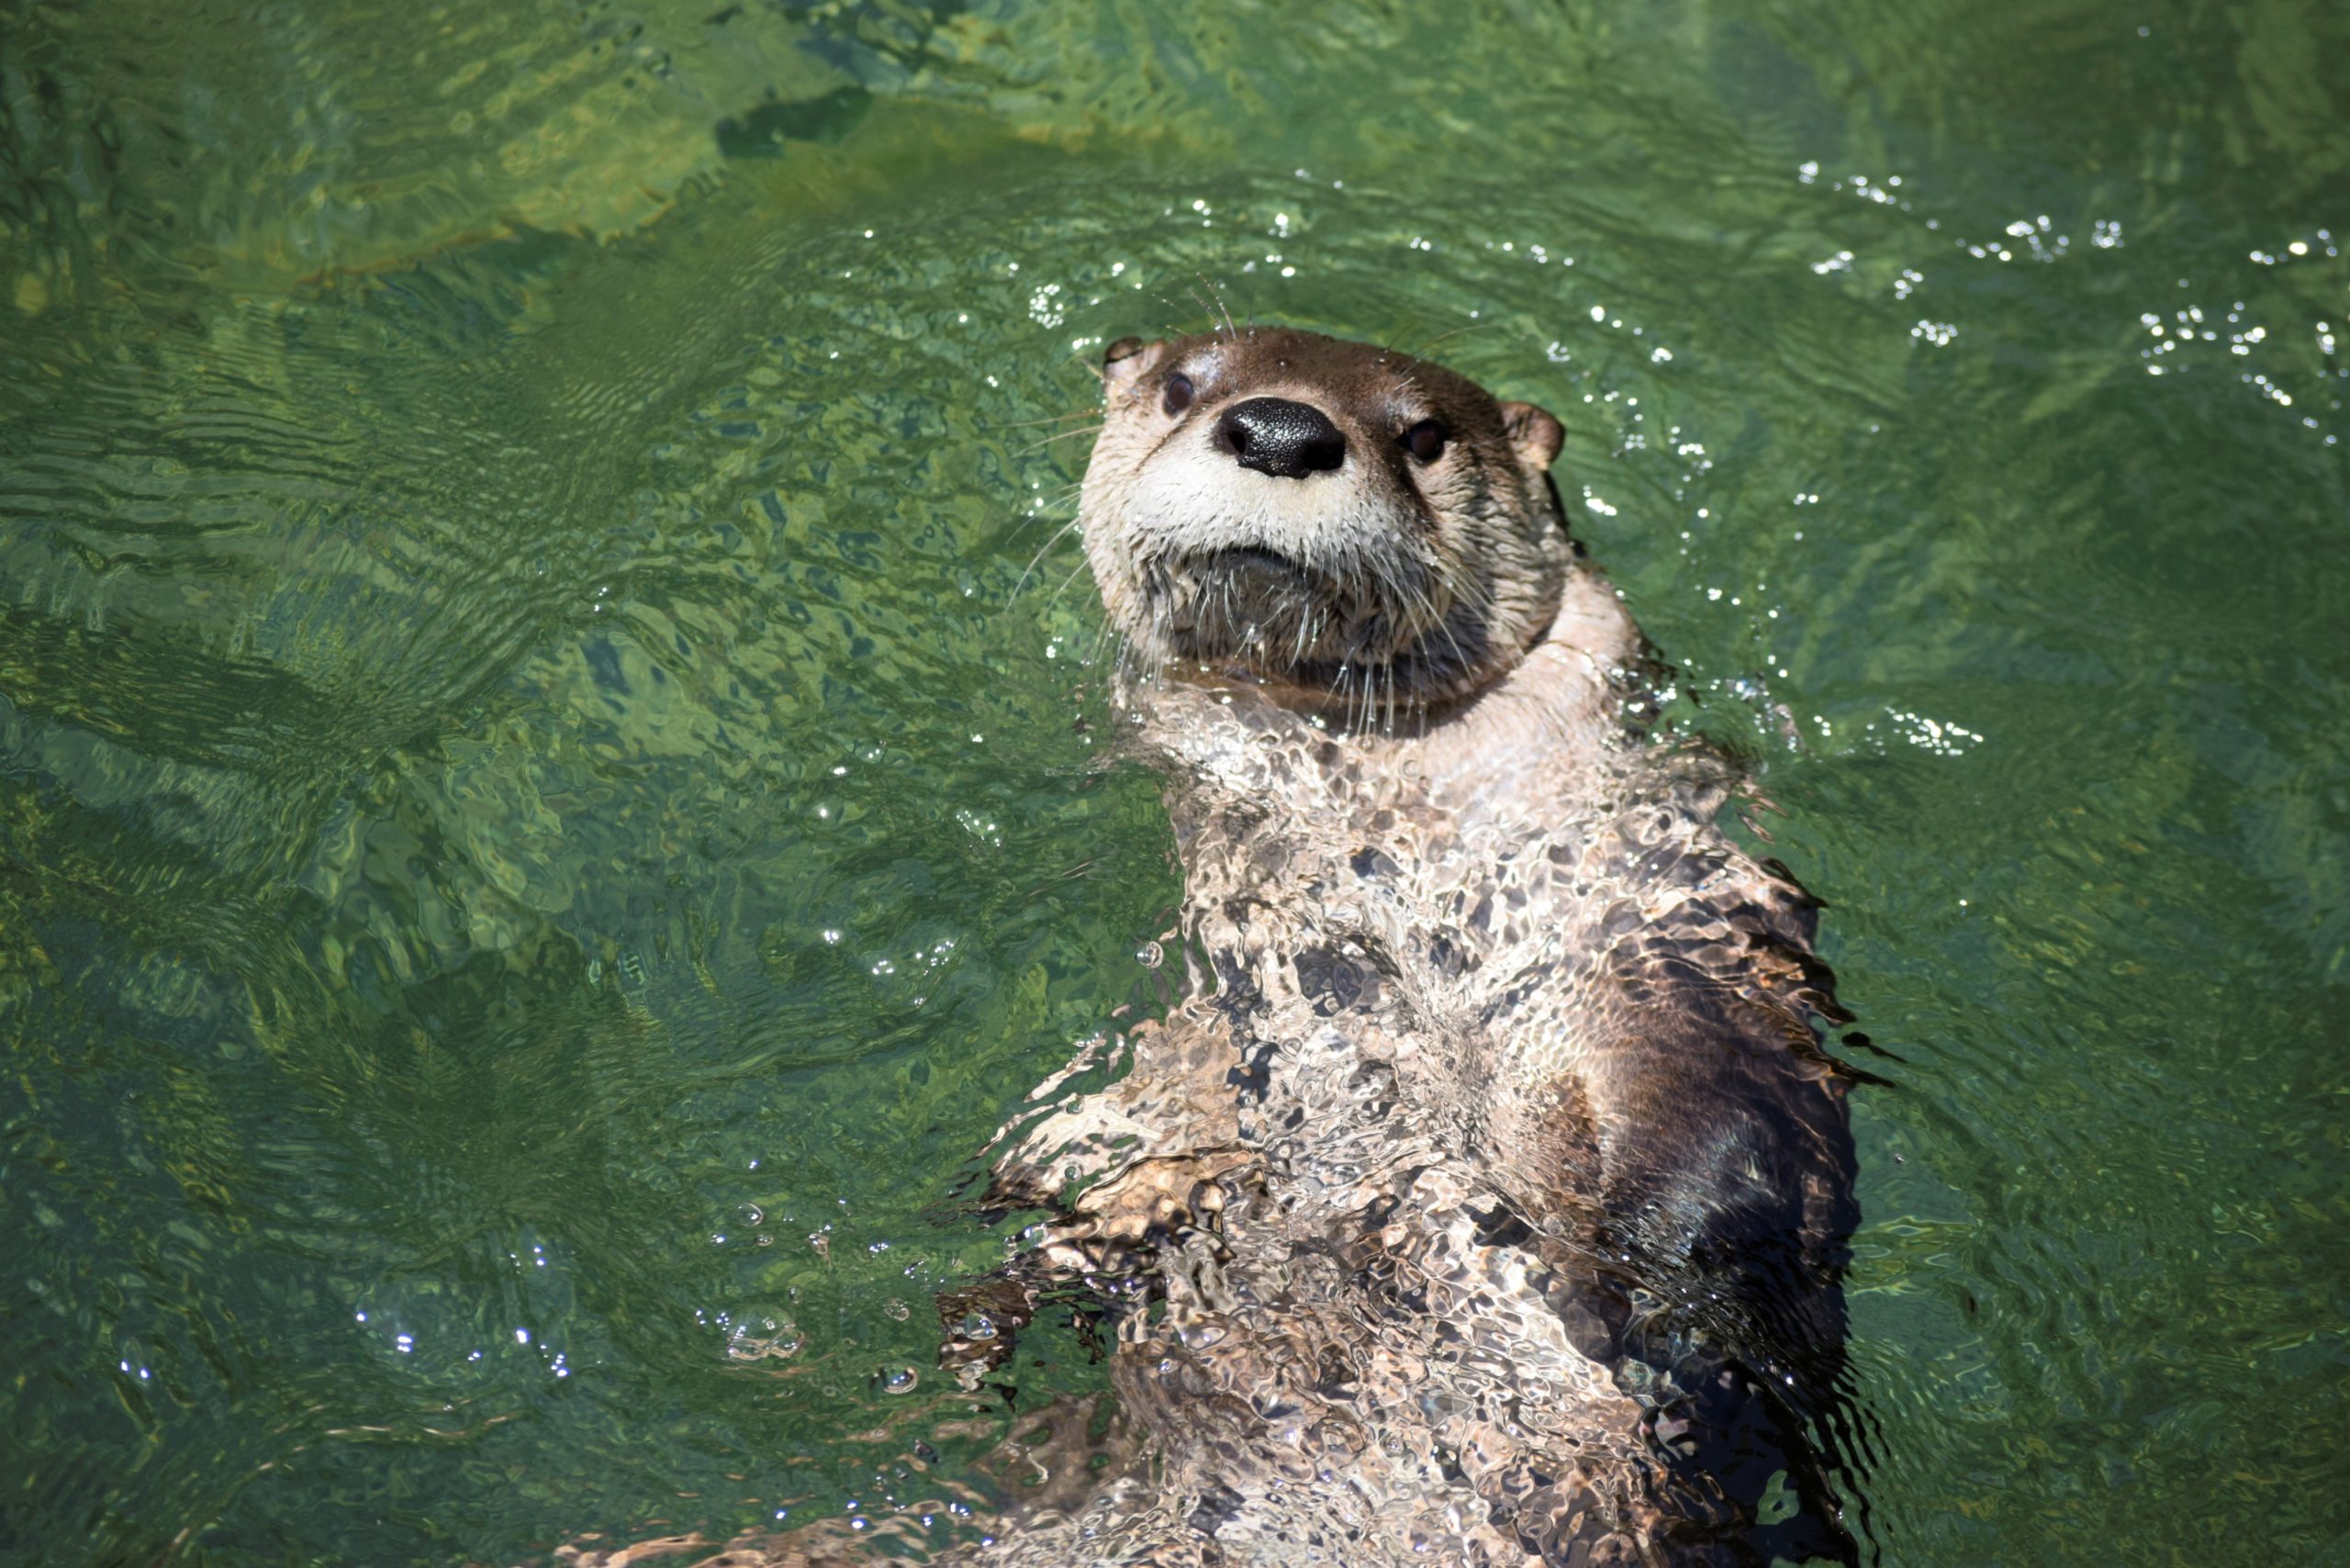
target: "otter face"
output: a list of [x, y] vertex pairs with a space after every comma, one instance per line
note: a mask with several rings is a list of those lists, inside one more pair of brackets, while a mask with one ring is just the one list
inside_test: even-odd
[[1113, 624], [1148, 669], [1238, 676], [1373, 715], [1464, 698], [1505, 674], [1550, 627], [1572, 553], [1547, 471], [1562, 443], [1559, 421], [1533, 405], [1501, 402], [1457, 374], [1399, 353], [1302, 331], [1268, 330], [1111, 344], [1104, 356], [1107, 415], [1083, 481], [1080, 518], [1088, 555]]

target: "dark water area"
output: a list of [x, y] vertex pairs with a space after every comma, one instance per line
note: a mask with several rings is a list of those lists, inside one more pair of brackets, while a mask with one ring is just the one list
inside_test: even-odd
[[[919, 1505], [1013, 1424], [938, 1374], [933, 1296], [1018, 1245], [957, 1201], [1000, 1125], [1116, 1010], [1160, 1005], [1143, 958], [1180, 887], [1156, 781], [1098, 761], [1100, 613], [1066, 521], [1100, 344], [1232, 312], [1417, 348], [1566, 421], [1560, 482], [1579, 532], [1678, 673], [1673, 715], [1753, 755], [1775, 853], [1829, 902], [1824, 944], [1892, 1081], [1857, 1098], [1863, 1220], [1851, 1289], [1868, 1549], [1888, 1564], [2350, 1562], [2350, 10], [2314, 3], [1209, 5], [39, 4], [0, 3], [0, 1559], [27, 1563], [530, 1562], [579, 1534], [734, 1529]], [[1042, 1327], [1014, 1369], [1023, 1409], [1102, 1381], [1079, 1333]]]

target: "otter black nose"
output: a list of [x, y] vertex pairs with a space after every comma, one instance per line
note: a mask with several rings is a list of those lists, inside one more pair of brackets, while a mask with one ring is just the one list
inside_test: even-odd
[[1242, 466], [1276, 476], [1303, 478], [1313, 473], [1336, 470], [1343, 465], [1346, 450], [1345, 436], [1325, 414], [1308, 405], [1278, 398], [1256, 398], [1234, 405], [1218, 419], [1214, 431], [1214, 443], [1233, 455]]

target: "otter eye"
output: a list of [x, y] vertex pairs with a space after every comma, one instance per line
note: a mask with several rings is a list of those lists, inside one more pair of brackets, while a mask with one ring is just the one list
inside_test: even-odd
[[1165, 385], [1162, 402], [1165, 412], [1171, 416], [1181, 413], [1192, 404], [1194, 395], [1193, 382], [1187, 376], [1179, 373], [1169, 378]]
[[1448, 439], [1447, 432], [1440, 423], [1433, 420], [1424, 420], [1403, 433], [1402, 441], [1413, 458], [1422, 464], [1433, 463], [1443, 454]]

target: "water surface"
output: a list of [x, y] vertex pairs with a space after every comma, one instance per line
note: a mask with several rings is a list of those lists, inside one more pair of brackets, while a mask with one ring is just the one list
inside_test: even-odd
[[1830, 901], [1826, 946], [1894, 1083], [1863, 1095], [1854, 1358], [1871, 1443], [1858, 1528], [1888, 1563], [2335, 1562], [2350, 1552], [2344, 1014], [2350, 940], [2349, 264], [2350, 23], [2319, 4], [1192, 6], [109, 4], [1, 4], [0, 28], [0, 1245], [10, 1261], [0, 1323], [0, 1553], [21, 1562], [526, 1562], [569, 1539], [881, 1511], [950, 1495], [1021, 1410], [1102, 1381], [1079, 1334], [1048, 1325], [979, 1408], [934, 1372], [931, 1297], [1014, 1244], [957, 1202], [992, 1132], [1080, 1038], [1161, 994], [1140, 958], [1179, 890], [1154, 782], [1097, 760], [1099, 615], [1065, 522], [1100, 343], [1233, 311], [1419, 348], [1562, 415], [1573, 521], [1680, 674], [1675, 714], [1755, 756], [1775, 852]]

